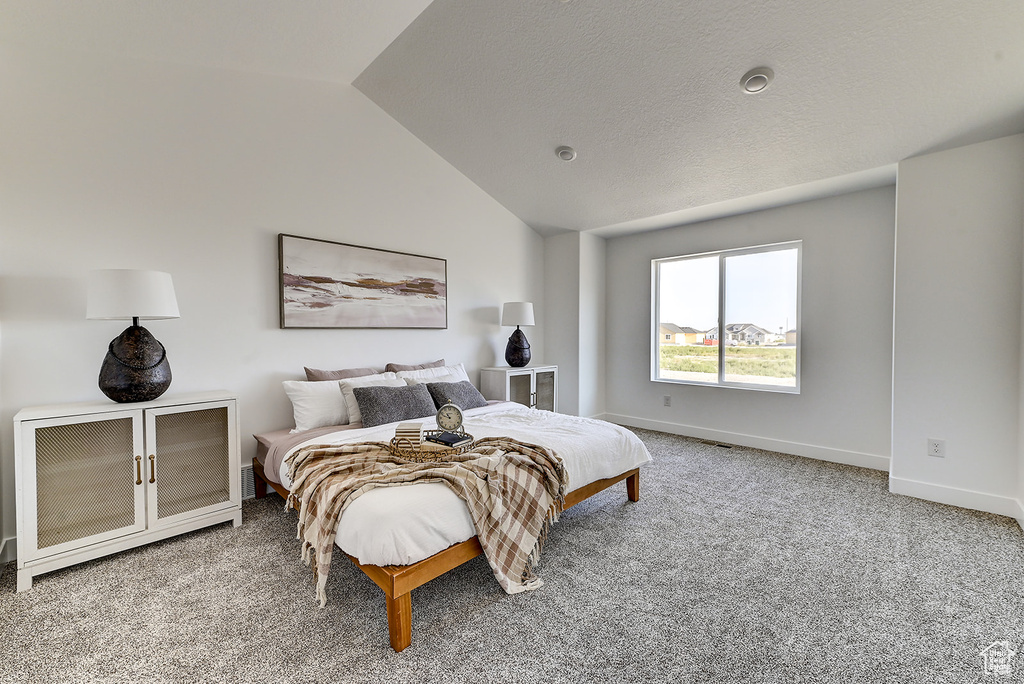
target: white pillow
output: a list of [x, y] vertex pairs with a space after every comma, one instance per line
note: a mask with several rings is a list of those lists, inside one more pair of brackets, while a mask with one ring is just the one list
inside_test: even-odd
[[454, 374], [449, 374], [431, 377], [407, 378], [403, 379], [410, 385], [431, 383], [444, 382], [458, 382], [466, 379], [464, 374], [461, 375], [452, 373]]
[[361, 423], [362, 419], [358, 404], [353, 391], [353, 387], [382, 386], [403, 386], [407, 384], [405, 380], [397, 377], [395, 372], [387, 372], [381, 374], [347, 379], [339, 382], [340, 390], [346, 409], [349, 423]]
[[337, 380], [328, 381], [283, 381], [284, 390], [292, 402], [295, 427], [291, 432], [296, 433], [324, 426], [343, 425], [349, 422], [348, 415], [340, 387]]
[[451, 366], [444, 366], [411, 371], [399, 371], [396, 377], [404, 379], [411, 384], [435, 382], [449, 382], [470, 381], [462, 363]]

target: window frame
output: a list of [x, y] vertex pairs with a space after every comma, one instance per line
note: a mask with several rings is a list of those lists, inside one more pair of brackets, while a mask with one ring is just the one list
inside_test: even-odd
[[[650, 376], [651, 382], [749, 390], [791, 394], [801, 394], [802, 308], [802, 240], [792, 240], [783, 242], [651, 259], [651, 281], [652, 303], [651, 318], [653, 333], [650, 337], [652, 341]], [[725, 328], [726, 271], [725, 259], [729, 257], [780, 251], [796, 248], [796, 321], [793, 327], [796, 335], [795, 383], [793, 387], [745, 382], [725, 381], [725, 348], [728, 344], [723, 344], [723, 332]], [[708, 257], [718, 257], [718, 316], [717, 320], [718, 376], [717, 381], [705, 381], [659, 377], [660, 367], [660, 317], [661, 303], [660, 270], [661, 264]]]

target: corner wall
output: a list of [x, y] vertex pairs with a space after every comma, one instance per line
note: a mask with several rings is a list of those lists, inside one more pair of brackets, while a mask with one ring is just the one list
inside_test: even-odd
[[[255, 450], [250, 434], [291, 425], [291, 408], [279, 382], [302, 378], [303, 366], [330, 368], [423, 362], [441, 357], [466, 364], [471, 374], [501, 358], [506, 341], [497, 314], [502, 301], [539, 301], [543, 294], [543, 239], [350, 86], [69, 53], [37, 52], [0, 44], [0, 128], [4, 136], [0, 165], [0, 315], [3, 327], [0, 367], [0, 540], [15, 534], [13, 415], [24, 406], [103, 399], [97, 387], [98, 369], [108, 343], [125, 323], [85, 320], [84, 276], [90, 269], [128, 267], [164, 270], [172, 273], [181, 311], [179, 320], [153, 321], [147, 327], [165, 344], [175, 378], [168, 394], [222, 388], [239, 394], [244, 464]], [[279, 330], [277, 236], [280, 232], [447, 258], [449, 323], [447, 330]], [[543, 329], [529, 335], [536, 355], [545, 356]]]
[[605, 324], [606, 318], [605, 239], [590, 234], [574, 232], [545, 238], [545, 343], [548, 355], [539, 361], [558, 365], [558, 411], [588, 417], [601, 415], [604, 411], [605, 379]]
[[[898, 177], [891, 491], [1020, 518], [1018, 478], [1022, 331], [1022, 234], [1024, 230], [1024, 134], [904, 160], [899, 165]], [[946, 458], [928, 457], [925, 446], [929, 437], [946, 441]]]
[[606, 354], [607, 296], [606, 269], [606, 239], [583, 232], [580, 236], [580, 272], [579, 287], [580, 291], [579, 344], [579, 415], [589, 417], [603, 414], [605, 410], [606, 375], [605, 368]]
[[[7, 543], [7, 536], [4, 525], [4, 512], [3, 497], [0, 493], [0, 564], [6, 563], [14, 558], [13, 548], [8, 548]], [[2, 459], [0, 462], [0, 492], [5, 491], [5, 470]], [[0, 374], [0, 416], [4, 415], [2, 401], [3, 391], [2, 374]], [[0, 367], [2, 367], [2, 321], [0, 321]], [[0, 256], [0, 270], [2, 270], [2, 256]], [[4, 571], [0, 569], [0, 576]], [[13, 471], [11, 475], [13, 478]], [[11, 485], [13, 488], [13, 481]]]
[[547, 354], [543, 359], [534, 353], [532, 363], [536, 366], [539, 362], [558, 365], [558, 404], [555, 410], [579, 416], [579, 354], [578, 321], [580, 313], [579, 289], [580, 277], [580, 242], [578, 233], [572, 232], [544, 238], [545, 293], [543, 319]]
[[[895, 192], [891, 186], [675, 228], [612, 239], [607, 244], [607, 418], [624, 424], [887, 470], [890, 444], [892, 295]], [[657, 382], [651, 381], [651, 259], [786, 241], [803, 239], [801, 385], [800, 395]], [[672, 407], [662, 406], [665, 395], [672, 397]]]

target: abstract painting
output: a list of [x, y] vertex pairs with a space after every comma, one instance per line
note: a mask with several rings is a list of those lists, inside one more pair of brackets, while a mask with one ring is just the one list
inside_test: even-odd
[[446, 260], [285, 234], [279, 234], [281, 328], [447, 328], [446, 287]]

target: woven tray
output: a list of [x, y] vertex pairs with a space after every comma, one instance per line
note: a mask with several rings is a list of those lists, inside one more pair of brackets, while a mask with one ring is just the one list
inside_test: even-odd
[[[426, 449], [416, 446], [410, 441], [406, 439], [400, 439], [396, 437], [389, 442], [389, 450], [396, 458], [417, 462], [439, 462], [448, 460], [452, 456], [462, 454], [470, 450], [473, 445], [472, 441], [459, 447], [447, 448], [442, 445], [438, 444]], [[423, 439], [425, 443], [427, 436], [442, 434], [442, 430], [428, 430], [423, 432]], [[464, 435], [472, 440], [472, 435]]]

